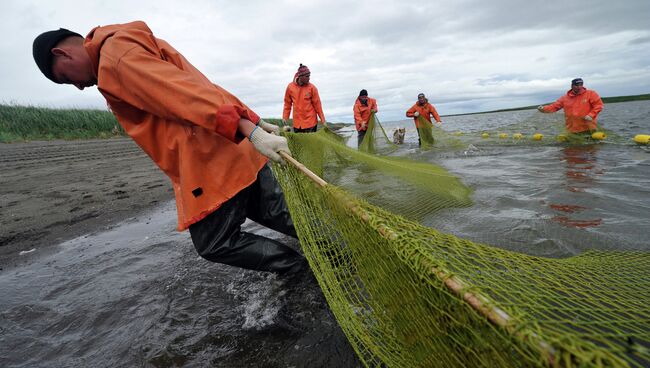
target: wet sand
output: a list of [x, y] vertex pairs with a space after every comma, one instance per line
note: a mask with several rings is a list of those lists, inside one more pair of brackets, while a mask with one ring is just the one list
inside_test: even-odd
[[148, 157], [128, 138], [106, 140], [58, 141], [0, 144], [0, 269], [22, 264], [18, 254], [22, 251], [46, 252], [50, 246], [79, 235], [104, 229], [116, 222], [132, 217], [157, 204], [173, 199], [173, 192], [169, 181]]
[[[185, 366], [292, 366], [359, 367], [359, 362], [331, 313], [318, 286], [310, 279], [296, 286], [271, 274], [242, 270], [205, 261], [195, 253], [187, 232], [176, 233], [173, 194], [168, 180], [130, 139], [39, 142], [0, 145], [0, 303], [0, 367], [66, 366], [130, 366], [164, 367]], [[299, 243], [248, 221], [244, 229], [285, 241], [296, 248]]]

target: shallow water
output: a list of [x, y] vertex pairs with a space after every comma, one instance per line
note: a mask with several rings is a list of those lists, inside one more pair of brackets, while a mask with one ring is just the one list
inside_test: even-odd
[[[650, 250], [647, 231], [650, 227], [650, 147], [636, 145], [631, 139], [637, 134], [650, 134], [650, 101], [607, 104], [599, 117], [599, 124], [607, 130], [610, 137], [603, 143], [586, 144], [557, 143], [554, 136], [563, 133], [563, 113], [543, 114], [533, 110], [459, 116], [443, 118], [445, 131], [463, 131], [464, 149], [456, 150], [422, 152], [417, 147], [417, 135], [412, 120], [382, 123], [390, 138], [395, 127], [407, 127], [405, 142], [394, 154], [441, 165], [460, 177], [473, 191], [473, 207], [440, 211], [423, 220], [426, 225], [473, 240], [524, 253], [554, 257], [564, 257], [578, 254], [589, 249], [609, 249]], [[496, 132], [521, 133], [530, 136], [537, 131], [545, 135], [543, 142], [504, 140], [495, 138]], [[479, 133], [489, 131], [493, 138], [482, 140]], [[349, 139], [348, 144], [356, 147], [356, 139]]]
[[[267, 366], [300, 367], [307, 361], [323, 367], [358, 366], [356, 358], [326, 305], [319, 288], [312, 279], [293, 287], [273, 275], [241, 270], [204, 261], [196, 253], [187, 234], [175, 232], [175, 205], [171, 201], [146, 216], [129, 220], [110, 230], [73, 239], [57, 246], [58, 251], [34, 260], [29, 265], [0, 273], [0, 367], [146, 367], [209, 366], [232, 367]], [[249, 222], [244, 226], [249, 230], [287, 241], [292, 240]], [[38, 252], [30, 252], [22, 257], [39, 257]]]

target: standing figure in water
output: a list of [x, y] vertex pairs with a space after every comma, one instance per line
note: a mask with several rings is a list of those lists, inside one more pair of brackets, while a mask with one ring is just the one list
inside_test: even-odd
[[326, 126], [326, 122], [321, 103], [320, 97], [316, 86], [310, 83], [310, 69], [301, 63], [292, 81], [288, 85], [285, 92], [283, 113], [282, 120], [284, 125], [286, 126], [291, 112], [293, 108], [293, 131], [297, 133], [302, 133], [317, 132], [317, 116], [320, 117], [320, 123]]
[[433, 105], [429, 103], [423, 92], [417, 95], [418, 101], [406, 112], [406, 116], [409, 117], [414, 118], [414, 122], [418, 132], [418, 143], [420, 146], [422, 145], [420, 129], [432, 129], [428, 126], [422, 126], [418, 118], [421, 117], [427, 121], [427, 122], [432, 123], [431, 116], [435, 120], [437, 125], [440, 126], [442, 122], [438, 113]]
[[371, 114], [376, 113], [378, 110], [376, 99], [368, 97], [368, 91], [362, 88], [354, 105], [353, 110], [356, 129], [358, 133], [358, 146], [360, 146], [367, 131]]
[[566, 130], [571, 133], [580, 133], [593, 131], [597, 129], [597, 116], [602, 110], [604, 105], [599, 95], [593, 90], [589, 90], [583, 87], [583, 80], [579, 78], [571, 80], [571, 89], [552, 104], [545, 106], [539, 106], [538, 110], [543, 113], [552, 113], [564, 108]]

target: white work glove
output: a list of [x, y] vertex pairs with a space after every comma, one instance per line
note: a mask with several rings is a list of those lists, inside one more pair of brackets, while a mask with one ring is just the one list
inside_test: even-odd
[[584, 118], [584, 120], [589, 122], [593, 121], [593, 118], [591, 116], [587, 115], [588, 116], [584, 116], [583, 120]]
[[290, 154], [286, 138], [268, 133], [264, 130], [256, 126], [249, 137], [250, 141], [261, 154], [280, 164], [284, 164], [284, 160], [278, 153], [278, 151], [284, 151]]
[[324, 126], [324, 127], [328, 127], [327, 122], [323, 120], [322, 120], [317, 124], [320, 124]]
[[265, 130], [266, 132], [278, 135], [280, 129], [279, 128], [279, 127], [273, 124], [268, 123], [263, 120], [260, 120], [258, 124], [258, 126]]
[[362, 130], [368, 129], [367, 128], [367, 122], [361, 122], [360, 125]]
[[435, 123], [437, 127], [441, 127], [442, 125], [442, 121], [436, 121]]
[[414, 117], [419, 117], [420, 113], [417, 111], [413, 113]]
[[541, 105], [537, 107], [537, 110], [540, 112], [545, 112], [544, 107], [545, 106]]

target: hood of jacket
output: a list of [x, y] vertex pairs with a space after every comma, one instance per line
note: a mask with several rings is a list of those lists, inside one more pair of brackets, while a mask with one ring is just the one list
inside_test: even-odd
[[84, 45], [85, 48], [90, 57], [95, 73], [98, 72], [100, 52], [104, 43], [117, 32], [126, 29], [142, 32], [147, 34], [153, 38], [153, 33], [145, 23], [141, 21], [135, 21], [130, 23], [112, 25], [103, 27], [99, 26], [92, 29], [85, 38]]

